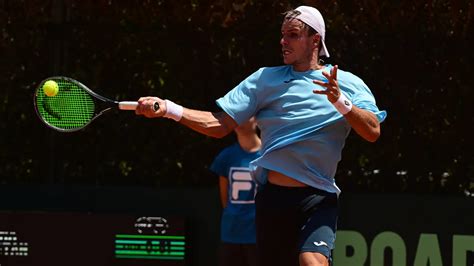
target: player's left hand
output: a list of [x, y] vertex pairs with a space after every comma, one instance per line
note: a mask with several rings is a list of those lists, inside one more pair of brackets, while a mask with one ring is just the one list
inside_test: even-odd
[[331, 69], [330, 74], [324, 71], [321, 73], [327, 78], [327, 82], [322, 81], [318, 80], [313, 80], [313, 83], [321, 86], [327, 89], [325, 90], [313, 90], [313, 93], [318, 94], [323, 94], [327, 96], [328, 100], [332, 103], [336, 102], [338, 98], [339, 98], [341, 94], [339, 86], [337, 80], [337, 72], [338, 66], [336, 65]]

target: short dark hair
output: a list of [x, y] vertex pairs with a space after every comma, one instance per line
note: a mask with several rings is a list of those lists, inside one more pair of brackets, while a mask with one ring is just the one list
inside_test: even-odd
[[[283, 12], [284, 18], [284, 19], [288, 21], [293, 19], [297, 19], [297, 16], [301, 14], [301, 12], [297, 10], [291, 10], [284, 13]], [[304, 25], [304, 28], [307, 29], [308, 35], [309, 36], [311, 36], [317, 33], [317, 31], [310, 26], [304, 22], [302, 21]]]

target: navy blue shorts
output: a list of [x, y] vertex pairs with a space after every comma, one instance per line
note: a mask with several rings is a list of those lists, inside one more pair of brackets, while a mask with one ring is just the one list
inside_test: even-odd
[[324, 255], [331, 261], [331, 252], [334, 247], [338, 210], [338, 198], [336, 194], [310, 187], [283, 187], [268, 183], [256, 194], [256, 219], [257, 245], [259, 265], [275, 265], [295, 266], [299, 265], [299, 253], [304, 252], [317, 252]]

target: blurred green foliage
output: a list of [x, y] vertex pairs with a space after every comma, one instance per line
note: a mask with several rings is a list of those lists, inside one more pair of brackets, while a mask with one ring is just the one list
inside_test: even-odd
[[301, 4], [313, 5], [322, 11], [327, 27], [327, 45], [331, 55], [326, 61], [361, 77], [373, 91], [380, 108], [389, 111], [388, 119], [382, 125], [382, 137], [374, 144], [364, 142], [354, 132], [349, 136], [336, 179], [343, 192], [423, 192], [467, 194], [474, 191], [474, 159], [472, 133], [473, 113], [470, 101], [474, 98], [473, 57], [472, 47], [474, 4], [467, 0], [421, 1], [335, 1], [177, 0], [112, 1], [72, 0], [0, 0], [0, 184], [57, 184], [175, 186], [212, 186], [217, 182], [207, 168], [218, 151], [232, 141], [232, 136], [219, 140], [208, 138], [167, 120], [151, 120], [128, 113], [110, 113], [83, 131], [70, 134], [60, 134], [44, 127], [36, 117], [32, 102], [35, 86], [47, 76], [66, 75], [79, 80], [98, 93], [119, 100], [133, 100], [146, 95], [158, 95], [193, 109], [218, 110], [215, 101], [257, 68], [281, 64], [279, 39], [283, 11]]

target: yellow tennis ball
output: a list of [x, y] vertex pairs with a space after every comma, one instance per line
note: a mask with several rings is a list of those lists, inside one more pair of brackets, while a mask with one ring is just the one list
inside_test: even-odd
[[50, 97], [57, 95], [58, 91], [59, 93], [59, 88], [58, 84], [54, 81], [53, 80], [49, 80], [45, 82], [43, 86], [43, 90], [46, 95]]

